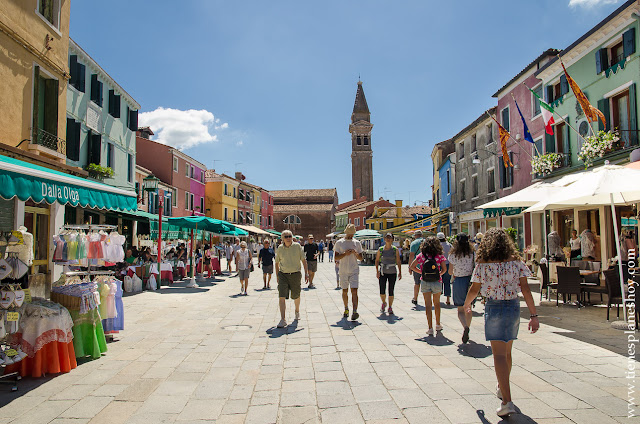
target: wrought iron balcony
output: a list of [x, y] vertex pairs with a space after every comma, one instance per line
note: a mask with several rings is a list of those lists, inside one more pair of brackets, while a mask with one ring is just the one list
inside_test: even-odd
[[47, 148], [54, 151], [62, 154], [66, 156], [66, 142], [64, 139], [60, 138], [55, 135], [43, 130], [39, 128], [34, 128], [33, 131], [31, 143], [39, 145]]

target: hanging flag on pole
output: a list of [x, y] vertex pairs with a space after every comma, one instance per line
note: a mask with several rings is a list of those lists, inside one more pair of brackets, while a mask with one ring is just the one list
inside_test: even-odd
[[606, 119], [603, 113], [598, 109], [590, 104], [588, 100], [573, 78], [570, 77], [561, 59], [560, 60], [561, 64], [568, 82], [581, 107], [587, 118], [589, 122], [597, 122], [599, 117], [601, 120], [606, 128]]
[[509, 157], [507, 149], [507, 140], [511, 137], [508, 131], [490, 114], [491, 119], [495, 121], [498, 126], [499, 130], [499, 136], [501, 145], [504, 167], [514, 167]]
[[532, 88], [527, 87], [533, 94], [538, 100], [540, 104], [543, 120], [545, 124], [545, 130], [547, 134], [552, 135], [554, 134], [552, 125], [555, 123], [554, 116], [553, 118], [554, 109], [540, 98], [537, 93], [531, 89]]
[[515, 97], [513, 100], [514, 100], [516, 107], [520, 115], [523, 124], [524, 132], [524, 139], [529, 142], [533, 144], [535, 144], [535, 143], [531, 134], [526, 124], [526, 122], [520, 110], [516, 100], [515, 101]]

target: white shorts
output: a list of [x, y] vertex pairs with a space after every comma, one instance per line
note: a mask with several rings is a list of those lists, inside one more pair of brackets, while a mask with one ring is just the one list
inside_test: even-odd
[[346, 289], [353, 288], [357, 289], [359, 284], [359, 273], [354, 273], [352, 274], [340, 274], [339, 279], [340, 277], [340, 285], [343, 290]]

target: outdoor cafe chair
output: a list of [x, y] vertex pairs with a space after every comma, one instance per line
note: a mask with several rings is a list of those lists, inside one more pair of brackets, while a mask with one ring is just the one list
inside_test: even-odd
[[[588, 302], [591, 303], [590, 296], [591, 293], [599, 293], [601, 298], [601, 302], [603, 302], [603, 294], [607, 293], [607, 289], [606, 286], [601, 285], [600, 277], [598, 273], [593, 275], [588, 275], [583, 277], [585, 283], [591, 283], [591, 285], [583, 285], [583, 293], [586, 293], [588, 297]], [[589, 262], [590, 266], [584, 269], [596, 271], [600, 271], [601, 263], [599, 262]]]
[[619, 319], [620, 306], [622, 303], [622, 296], [619, 278], [619, 271], [617, 267], [615, 267], [604, 271], [605, 282], [608, 296], [607, 307], [607, 322], [610, 316], [610, 311], [611, 305], [615, 304], [617, 307], [617, 316]]
[[580, 308], [580, 297], [582, 293], [581, 281], [582, 281], [578, 267], [559, 267], [557, 269], [557, 276], [558, 280], [556, 294], [556, 305], [559, 306], [559, 294], [563, 294], [563, 300], [566, 304], [566, 298], [567, 294], [570, 302], [571, 300], [571, 295], [575, 294], [577, 298], [577, 304]]
[[543, 290], [546, 290], [546, 295], [548, 301], [550, 296], [549, 291], [551, 287], [555, 287], [558, 285], [555, 283], [550, 283], [548, 264], [544, 263], [539, 264], [542, 275], [542, 282], [540, 290], [540, 301], [542, 301], [542, 295]]

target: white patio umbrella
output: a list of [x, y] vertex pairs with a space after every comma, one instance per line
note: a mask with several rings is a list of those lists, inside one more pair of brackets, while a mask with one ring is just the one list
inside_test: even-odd
[[580, 177], [581, 173], [577, 173], [561, 177], [553, 181], [538, 182], [514, 193], [479, 206], [475, 209], [501, 208], [512, 207], [529, 207], [552, 196], [560, 190], [576, 181]]
[[[626, 306], [626, 301], [620, 251], [620, 244], [615, 205], [625, 205], [640, 202], [640, 170], [608, 164], [590, 171], [582, 173], [577, 181], [544, 200], [525, 210], [525, 212], [535, 212], [550, 209], [557, 209], [569, 206], [602, 205], [610, 205], [612, 213], [615, 239], [618, 258], [621, 292], [622, 290], [623, 304]], [[625, 321], [627, 320], [626, 307], [623, 308]]]

